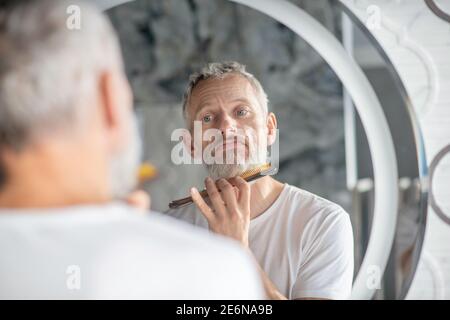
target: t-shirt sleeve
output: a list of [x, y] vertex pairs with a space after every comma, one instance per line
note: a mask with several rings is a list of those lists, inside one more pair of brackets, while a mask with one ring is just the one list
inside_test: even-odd
[[353, 277], [354, 260], [353, 253], [353, 235], [352, 228], [349, 216], [342, 208], [329, 214], [318, 214], [314, 217], [310, 219], [305, 227], [301, 240], [300, 264], [297, 276], [292, 292], [292, 299], [309, 298], [336, 299], [345, 299], [349, 298], [351, 292]]

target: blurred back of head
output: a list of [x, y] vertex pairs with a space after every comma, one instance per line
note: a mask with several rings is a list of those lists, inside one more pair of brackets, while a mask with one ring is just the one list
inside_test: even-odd
[[[94, 93], [98, 71], [115, 66], [121, 61], [117, 41], [107, 20], [86, 4], [66, 1], [42, 0], [36, 1], [28, 0], [8, 1], [0, 14], [0, 145], [18, 149], [24, 147], [34, 135], [51, 131], [56, 127], [75, 126], [88, 111], [78, 107], [85, 105], [82, 102]], [[81, 26], [70, 25], [70, 9], [79, 7]]]
[[[93, 103], [99, 93], [99, 79], [105, 70], [122, 75], [123, 69], [118, 41], [110, 23], [96, 8], [84, 2], [59, 0], [16, 0], [0, 2], [0, 150], [8, 149], [18, 152], [33, 144], [36, 139], [51, 137], [58, 133], [68, 133], [83, 130], [83, 126], [92, 115]], [[116, 195], [125, 191], [135, 181], [130, 177], [131, 165], [138, 161], [138, 147], [135, 124], [131, 123], [127, 129], [133, 137], [132, 154], [127, 150], [111, 156], [111, 174], [115, 177], [121, 177], [122, 181], [113, 182], [112, 191]], [[131, 111], [123, 106], [123, 117], [131, 120]], [[0, 171], [0, 183], [7, 178], [8, 172]], [[125, 165], [127, 173], [122, 172]], [[118, 104], [125, 104], [122, 99]]]

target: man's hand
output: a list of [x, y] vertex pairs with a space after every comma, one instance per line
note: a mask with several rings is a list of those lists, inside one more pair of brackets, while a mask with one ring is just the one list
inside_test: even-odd
[[228, 181], [224, 179], [218, 180], [217, 185], [209, 176], [205, 181], [206, 188], [212, 207], [208, 206], [195, 187], [191, 189], [191, 195], [194, 202], [207, 220], [209, 225], [209, 229], [214, 232], [234, 239], [240, 242], [243, 246], [248, 248], [248, 244], [250, 220], [250, 187], [248, 183], [240, 177], [233, 178]]
[[142, 210], [143, 212], [147, 212], [150, 210], [151, 204], [151, 199], [149, 194], [142, 190], [136, 190], [129, 194], [125, 200], [127, 204], [138, 209]]
[[[209, 227], [213, 232], [230, 237], [237, 240], [251, 253], [248, 244], [250, 220], [250, 187], [248, 183], [240, 177], [229, 179], [229, 181], [221, 179], [217, 182], [217, 186], [211, 178], [207, 178], [205, 182], [206, 188], [213, 208], [207, 205], [196, 188], [191, 188], [191, 195], [194, 202], [208, 221]], [[282, 300], [287, 299], [278, 290], [257, 262], [256, 262], [268, 298]]]

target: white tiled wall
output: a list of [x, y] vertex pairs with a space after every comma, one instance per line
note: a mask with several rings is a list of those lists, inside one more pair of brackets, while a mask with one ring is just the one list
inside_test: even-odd
[[[369, 19], [367, 8], [374, 5], [379, 8], [381, 21], [380, 27], [371, 30], [393, 62], [409, 94], [419, 119], [424, 138], [428, 164], [442, 148], [450, 143], [450, 25], [433, 14], [427, 7], [423, 0], [342, 0], [365, 24]], [[423, 250], [418, 270], [408, 295], [409, 299], [450, 299], [450, 226], [443, 223], [430, 207], [428, 213], [428, 219]], [[438, 169], [434, 184], [436, 198], [440, 205], [450, 214], [450, 154], [442, 162]], [[445, 11], [450, 13], [450, 0], [436, 0], [437, 4]]]

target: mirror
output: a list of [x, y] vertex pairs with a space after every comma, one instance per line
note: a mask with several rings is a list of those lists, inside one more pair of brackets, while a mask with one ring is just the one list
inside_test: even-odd
[[[177, 166], [171, 162], [171, 151], [174, 145], [170, 138], [173, 130], [184, 127], [181, 106], [182, 97], [189, 75], [207, 62], [234, 60], [246, 65], [248, 70], [260, 80], [269, 97], [270, 109], [277, 115], [279, 131], [279, 171], [275, 179], [309, 191], [339, 204], [350, 214], [354, 234], [355, 276], [362, 262], [370, 236], [374, 199], [374, 176], [367, 138], [361, 122], [347, 93], [333, 70], [316, 51], [292, 31], [266, 15], [244, 6], [223, 0], [137, 0], [111, 8], [107, 12], [120, 37], [127, 74], [133, 89], [144, 145], [145, 158], [157, 168], [157, 177], [144, 185], [152, 196], [152, 209], [165, 212], [169, 201], [187, 196], [191, 186], [202, 187], [206, 172], [201, 165]], [[381, 103], [390, 128], [397, 158], [399, 192], [400, 196], [395, 241], [390, 251], [390, 258], [374, 298], [379, 299], [403, 299], [407, 293], [416, 269], [422, 244], [426, 219], [426, 191], [421, 180], [427, 175], [420, 130], [405, 90], [392, 64], [370, 33], [346, 7], [334, 1], [292, 0], [343, 42], [367, 76]]]

